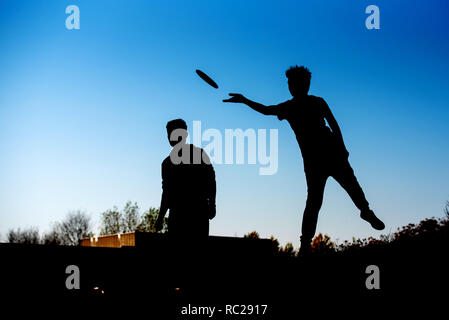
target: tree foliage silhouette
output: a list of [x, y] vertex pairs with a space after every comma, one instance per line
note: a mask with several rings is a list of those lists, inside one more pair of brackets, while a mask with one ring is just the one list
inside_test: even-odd
[[334, 251], [335, 247], [335, 243], [331, 241], [329, 236], [326, 234], [323, 236], [320, 232], [318, 235], [314, 237], [311, 244], [311, 248], [312, 252], [319, 252], [321, 253]]
[[[137, 227], [136, 231], [145, 232], [156, 232], [156, 228], [155, 227], [157, 219], [159, 215], [159, 209], [152, 207], [151, 207], [146, 211], [144, 212]], [[168, 218], [164, 216], [162, 233], [167, 232], [168, 228]]]
[[69, 212], [63, 221], [55, 223], [50, 231], [41, 237], [37, 228], [30, 228], [23, 230], [19, 229], [15, 230], [9, 230], [7, 237], [7, 241], [10, 243], [33, 244], [58, 245], [70, 245], [74, 246], [78, 245], [80, 240], [84, 238], [93, 236], [92, 227], [89, 216], [87, 216], [85, 212], [80, 210], [79, 210]]
[[[270, 238], [277, 253], [277, 254], [285, 256], [295, 256], [296, 254], [292, 243], [288, 242], [284, 247], [280, 246], [278, 239], [274, 238], [274, 236], [271, 236]], [[257, 231], [253, 231], [249, 233], [244, 235], [243, 238], [252, 239], [260, 239], [259, 233]]]
[[109, 209], [102, 213], [102, 227], [100, 233], [100, 235], [105, 235], [121, 233], [124, 228], [123, 227], [123, 218], [122, 214], [115, 205], [113, 209]]
[[7, 241], [10, 243], [32, 244], [38, 244], [40, 243], [40, 239], [39, 232], [37, 228], [32, 227], [27, 229], [21, 230], [19, 227], [17, 230], [11, 229], [8, 231], [7, 236]]
[[61, 222], [55, 223], [52, 230], [48, 234], [44, 235], [43, 241], [45, 244], [78, 245], [81, 239], [93, 236], [92, 227], [91, 221], [89, 216], [85, 212], [80, 210], [76, 210], [68, 213], [65, 219]]
[[253, 231], [249, 233], [244, 235], [243, 238], [255, 239], [259, 239], [259, 233], [257, 231]]
[[[140, 215], [140, 209], [136, 202], [134, 204], [129, 200], [121, 211], [115, 205], [112, 210], [111, 208], [102, 213], [101, 229], [100, 234], [103, 235], [107, 235], [121, 233], [125, 233], [137, 231], [144, 232], [155, 232], [155, 226], [157, 218], [159, 214], [159, 209], [151, 207]], [[164, 218], [162, 232], [166, 232], [167, 228], [167, 218]]]
[[139, 224], [140, 220], [139, 208], [136, 202], [133, 205], [131, 201], [128, 201], [125, 205], [125, 206], [123, 210], [123, 232], [134, 232], [137, 228]]

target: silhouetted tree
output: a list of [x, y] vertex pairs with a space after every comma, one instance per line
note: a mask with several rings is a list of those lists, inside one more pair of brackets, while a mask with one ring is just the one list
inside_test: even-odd
[[296, 254], [292, 243], [288, 242], [283, 248], [279, 248], [278, 253], [281, 255], [285, 256], [289, 256], [294, 257]]
[[133, 205], [131, 201], [128, 201], [125, 205], [124, 209], [123, 210], [123, 215], [122, 228], [121, 232], [125, 233], [130, 232], [134, 232], [137, 228], [140, 223], [140, 219], [139, 208], [136, 202]]
[[[138, 231], [145, 232], [155, 232], [155, 226], [157, 218], [159, 214], [159, 209], [151, 207], [141, 215], [139, 207], [136, 202], [134, 204], [129, 200], [121, 211], [116, 207], [108, 210], [102, 213], [101, 230], [100, 234], [105, 235]], [[167, 231], [168, 219], [164, 217], [162, 233]]]
[[62, 236], [61, 236], [58, 224], [57, 222], [52, 228], [52, 230], [44, 235], [42, 239], [42, 243], [46, 245], [62, 245], [63, 243]]
[[87, 216], [85, 212], [80, 210], [76, 210], [68, 213], [65, 219], [61, 222], [55, 224], [50, 232], [44, 238], [44, 243], [51, 244], [74, 245], [78, 245], [81, 239], [93, 236], [92, 227], [89, 216]]
[[335, 251], [335, 243], [331, 241], [329, 236], [327, 234], [323, 236], [320, 232], [312, 241], [311, 248], [312, 252], [319, 252], [321, 253]]
[[244, 235], [243, 238], [258, 239], [259, 239], [259, 233], [255, 231], [253, 231], [249, 233]]
[[270, 239], [272, 241], [273, 245], [277, 252], [278, 250], [279, 252], [279, 247], [280, 245], [278, 239], [274, 238], [274, 236], [271, 236]]
[[[146, 211], [144, 212], [140, 220], [140, 224], [138, 226], [136, 230], [142, 232], [156, 232], [155, 227], [156, 222], [159, 214], [159, 209], [152, 207], [151, 207]], [[164, 216], [162, 233], [167, 232], [168, 228], [168, 220], [166, 216], [165, 218]]]
[[113, 209], [109, 209], [106, 211], [102, 213], [102, 227], [100, 233], [102, 235], [107, 235], [121, 233], [123, 229], [123, 219], [122, 214], [115, 205]]
[[7, 241], [10, 243], [32, 244], [38, 244], [40, 243], [40, 239], [39, 232], [37, 228], [32, 227], [27, 229], [22, 230], [19, 228], [16, 230], [10, 229], [7, 234]]
[[[273, 246], [277, 253], [284, 256], [295, 256], [296, 254], [292, 243], [287, 243], [284, 248], [280, 246], [278, 239], [274, 238], [273, 234], [270, 238], [273, 244]], [[259, 233], [257, 231], [253, 231], [249, 233], [244, 235], [243, 238], [256, 239], [260, 239]]]

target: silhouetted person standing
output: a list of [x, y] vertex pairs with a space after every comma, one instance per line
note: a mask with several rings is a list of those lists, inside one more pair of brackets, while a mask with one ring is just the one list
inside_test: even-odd
[[162, 221], [168, 210], [170, 210], [168, 221], [168, 231], [170, 235], [179, 236], [186, 239], [190, 238], [207, 237], [209, 233], [209, 219], [214, 219], [216, 212], [215, 202], [216, 192], [215, 172], [208, 156], [205, 151], [191, 144], [186, 144], [187, 132], [187, 126], [184, 120], [180, 119], [175, 119], [167, 123], [167, 131], [169, 142], [173, 148], [169, 156], [162, 162], [162, 196], [159, 215], [156, 224], [156, 231], [162, 230]]
[[309, 250], [311, 241], [315, 233], [318, 215], [322, 202], [326, 181], [330, 175], [346, 190], [354, 203], [361, 212], [360, 217], [369, 222], [374, 229], [381, 230], [385, 228], [384, 223], [376, 217], [371, 209], [348, 161], [349, 154], [346, 149], [340, 129], [329, 107], [324, 99], [308, 94], [311, 77], [311, 73], [307, 68], [295, 66], [285, 71], [288, 82], [289, 90], [293, 97], [292, 99], [277, 105], [266, 106], [250, 100], [240, 94], [230, 94], [231, 98], [222, 101], [226, 102], [243, 103], [255, 110], [265, 115], [276, 115], [279, 120], [287, 120], [293, 130], [302, 153], [307, 184], [308, 194], [302, 222], [301, 251], [305, 252]]

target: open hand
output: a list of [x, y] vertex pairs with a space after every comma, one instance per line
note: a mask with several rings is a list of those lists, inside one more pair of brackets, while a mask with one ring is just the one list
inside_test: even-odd
[[229, 93], [229, 96], [231, 96], [231, 98], [225, 99], [222, 101], [225, 102], [239, 103], [243, 103], [247, 100], [246, 99], [242, 94], [236, 93]]

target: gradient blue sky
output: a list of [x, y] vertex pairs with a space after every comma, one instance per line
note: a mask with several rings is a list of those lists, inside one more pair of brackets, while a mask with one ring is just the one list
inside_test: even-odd
[[[449, 98], [449, 29], [447, 1], [246, 1], [4, 1], [0, 1], [0, 233], [4, 236], [9, 228], [36, 226], [42, 231], [48, 230], [52, 222], [62, 220], [69, 210], [85, 209], [98, 225], [101, 212], [115, 205], [122, 207], [127, 200], [137, 201], [143, 209], [160, 204], [160, 163], [170, 150], [164, 133], [167, 120], [182, 117], [191, 125], [193, 120], [201, 120], [203, 128], [267, 128], [279, 128], [279, 170], [275, 176], [259, 176], [258, 165], [216, 165], [217, 185], [217, 217], [211, 224], [211, 234], [238, 236], [256, 229], [263, 237], [276, 236], [284, 245], [288, 240], [298, 247], [301, 221], [306, 197], [306, 188], [300, 152], [288, 123], [260, 115], [241, 105], [222, 104], [221, 100], [229, 92], [240, 92], [263, 103], [274, 104], [290, 98], [284, 74], [285, 68], [295, 64], [308, 66], [312, 72], [311, 93], [325, 98], [339, 122], [350, 153], [350, 160], [373, 208], [386, 223], [386, 234], [400, 226], [432, 216], [442, 217], [444, 202], [449, 199], [448, 140]], [[317, 230], [339, 240], [381, 235], [360, 218], [348, 195], [331, 178], [328, 183]], [[365, 7], [371, 4], [379, 5], [381, 15], [381, 30], [365, 29]], [[81, 30], [65, 29], [65, 6], [77, 4], [81, 12]], [[219, 83], [219, 91], [207, 86], [193, 73], [196, 68], [204, 70]]]

